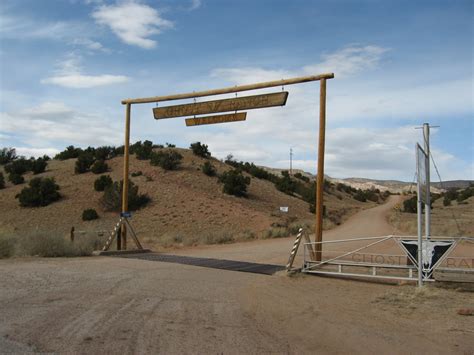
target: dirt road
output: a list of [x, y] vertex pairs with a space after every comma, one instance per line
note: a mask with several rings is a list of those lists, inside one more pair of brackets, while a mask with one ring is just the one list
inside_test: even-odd
[[[106, 257], [30, 259], [0, 260], [0, 352], [24, 353], [30, 351], [89, 354], [247, 354], [382, 353], [450, 353], [469, 354], [474, 352], [474, 323], [471, 317], [457, 315], [459, 308], [474, 308], [472, 293], [432, 288], [419, 292], [411, 286], [394, 286], [307, 276], [288, 277], [285, 273], [269, 276], [211, 269], [168, 263]], [[239, 260], [286, 261], [289, 239], [268, 241], [216, 247], [216, 253], [227, 258], [233, 257], [232, 246], [236, 247]], [[377, 230], [361, 229], [358, 233], [376, 233], [385, 228], [382, 221]], [[213, 248], [197, 249], [196, 254], [211, 256]], [[384, 210], [388, 205], [368, 213], [370, 218]], [[336, 236], [345, 226], [325, 234]], [[350, 222], [355, 227], [360, 221], [356, 215]], [[283, 245], [284, 253], [278, 250]]]
[[[179, 250], [173, 253], [185, 255], [247, 261], [263, 263], [269, 263], [281, 265], [285, 265], [288, 259], [295, 237], [285, 238], [247, 242], [215, 246], [204, 246]], [[391, 235], [396, 233], [393, 227], [387, 221], [387, 217], [389, 212], [395, 205], [401, 201], [401, 196], [390, 196], [387, 202], [374, 208], [364, 210], [356, 214], [346, 221], [342, 226], [323, 232], [323, 240], [331, 240]], [[295, 264], [301, 264], [302, 258], [302, 248], [300, 248]], [[312, 234], [310, 239], [315, 240]]]

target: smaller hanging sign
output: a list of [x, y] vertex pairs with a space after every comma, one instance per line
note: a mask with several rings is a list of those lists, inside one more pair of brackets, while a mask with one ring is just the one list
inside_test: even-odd
[[219, 115], [207, 116], [191, 118], [187, 118], [185, 121], [187, 126], [192, 126], [212, 124], [240, 121], [245, 121], [247, 113], [243, 112], [241, 113], [227, 114]]

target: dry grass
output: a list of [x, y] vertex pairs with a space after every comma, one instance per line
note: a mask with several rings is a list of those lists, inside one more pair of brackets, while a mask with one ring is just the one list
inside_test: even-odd
[[16, 240], [13, 238], [9, 236], [0, 236], [0, 259], [3, 258], [7, 258], [13, 256], [15, 252], [15, 244]]
[[90, 236], [86, 236], [82, 238], [78, 238], [73, 242], [64, 236], [48, 233], [30, 233], [18, 236], [6, 235], [0, 236], [0, 258], [16, 256], [29, 256], [52, 257], [64, 257], [87, 256], [91, 255], [93, 251], [98, 249], [102, 242], [98, 237]]
[[274, 227], [270, 229], [264, 234], [264, 238], [266, 239], [275, 238], [284, 238], [290, 236], [290, 235], [289, 231], [287, 227]]
[[[474, 197], [472, 197], [462, 203], [458, 203], [452, 200], [452, 206], [443, 206], [442, 199], [436, 200], [433, 204], [431, 224], [432, 235], [437, 236], [474, 236]], [[389, 222], [401, 232], [416, 236], [417, 230], [417, 215], [413, 213], [406, 213], [393, 210], [389, 218]]]
[[397, 288], [386, 293], [381, 296], [376, 297], [373, 301], [375, 303], [393, 306], [398, 308], [413, 309], [419, 308], [420, 306], [430, 304], [436, 305], [437, 304], [449, 303], [450, 298], [452, 298], [452, 294], [445, 290], [433, 287], [427, 286], [420, 288], [412, 286], [406, 286]]

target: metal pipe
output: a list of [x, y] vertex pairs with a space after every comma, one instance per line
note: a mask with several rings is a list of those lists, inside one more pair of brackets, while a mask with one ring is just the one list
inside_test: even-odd
[[386, 236], [374, 237], [356, 238], [349, 239], [335, 240], [323, 241], [319, 242], [305, 243], [306, 244], [319, 244], [317, 243], [324, 244], [334, 243], [345, 242], [358, 241], [365, 240], [382, 239], [388, 237], [394, 237], [394, 235], [390, 235]]
[[138, 104], [158, 102], [177, 100], [209, 96], [246, 91], [260, 89], [271, 87], [281, 86], [328, 79], [334, 78], [334, 73], [326, 73], [324, 74], [310, 76], [298, 77], [290, 79], [285, 79], [279, 80], [246, 85], [243, 85], [218, 89], [171, 95], [148, 97], [144, 98], [126, 99], [122, 100], [122, 104]]
[[[418, 251], [417, 255], [418, 263], [418, 287], [423, 287], [423, 278], [422, 271], [423, 273], [422, 250], [422, 209], [421, 186], [419, 176], [420, 172], [420, 168], [419, 163], [417, 159], [417, 190], [417, 215], [418, 247]], [[416, 157], [418, 153], [418, 146], [416, 146]]]
[[[393, 237], [391, 236], [384, 237], [385, 238], [369, 244], [367, 245], [354, 250], [346, 253], [334, 258], [323, 261], [322, 261], [317, 265], [321, 265], [327, 263], [328, 263], [341, 258], [358, 252], [362, 250], [377, 244], [389, 239]], [[321, 260], [316, 260], [319, 261]]]
[[431, 235], [431, 227], [430, 229], [431, 221], [431, 209], [430, 207], [431, 203], [430, 188], [430, 141], [429, 143], [430, 135], [430, 128], [429, 123], [424, 123], [423, 126], [424, 146], [424, 150], [426, 154], [426, 161], [425, 165], [426, 177], [426, 187], [425, 212], [425, 229], [426, 239], [429, 240]]

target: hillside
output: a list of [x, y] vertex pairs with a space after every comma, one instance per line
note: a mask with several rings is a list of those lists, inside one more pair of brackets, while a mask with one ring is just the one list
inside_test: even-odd
[[[378, 189], [381, 191], [389, 191], [393, 193], [402, 193], [416, 190], [416, 182], [407, 182], [395, 180], [386, 180], [363, 178], [354, 177], [348, 178], [336, 178], [325, 176], [326, 179], [335, 184], [342, 183], [357, 189], [367, 190], [374, 189]], [[458, 188], [465, 188], [474, 183], [474, 180], [452, 180], [443, 182], [435, 181], [431, 181], [431, 189], [433, 193], [439, 193], [443, 191], [443, 189]], [[315, 179], [315, 175], [312, 174], [299, 169], [293, 169], [293, 175], [298, 173], [310, 179]], [[277, 168], [261, 167], [269, 172], [277, 175], [281, 175], [281, 172], [286, 170]]]
[[[240, 198], [224, 194], [217, 178], [204, 175], [200, 169], [205, 160], [194, 155], [190, 150], [175, 148], [184, 157], [180, 168], [175, 171], [167, 171], [155, 166], [151, 166], [148, 160], [137, 160], [135, 156], [131, 156], [130, 173], [141, 171], [143, 175], [130, 178], [139, 186], [139, 192], [148, 194], [152, 203], [134, 213], [131, 222], [144, 245], [151, 246], [160, 245], [214, 243], [282, 235], [287, 233], [287, 227], [314, 223], [314, 214], [310, 214], [308, 203], [298, 198], [290, 196], [277, 190], [272, 182], [252, 177], [248, 192], [248, 198]], [[74, 174], [75, 158], [62, 161], [56, 160], [49, 161], [46, 172], [34, 176], [43, 177], [54, 177], [61, 189], [62, 199], [45, 207], [31, 208], [20, 207], [18, 201], [15, 197], [33, 176], [31, 172], [24, 174], [26, 184], [13, 185], [7, 181], [5, 189], [0, 190], [0, 199], [2, 203], [0, 226], [0, 234], [57, 233], [67, 235], [73, 225], [77, 231], [110, 231], [118, 219], [118, 214], [104, 211], [99, 202], [102, 192], [96, 192], [92, 186], [99, 175], [89, 172], [81, 174]], [[340, 223], [358, 210], [376, 205], [372, 202], [360, 202], [353, 199], [351, 195], [344, 192], [329, 189], [330, 193], [326, 193], [325, 202], [328, 218], [325, 218], [325, 229]], [[122, 156], [106, 161], [110, 167], [109, 174], [115, 182], [122, 178]], [[81, 220], [82, 211], [88, 208], [95, 208], [100, 216], [98, 220], [85, 222]], [[232, 169], [228, 164], [210, 158], [219, 173]], [[279, 211], [279, 206], [289, 206], [289, 213], [283, 213]], [[275, 227], [281, 227], [275, 233]]]
[[[394, 180], [378, 180], [362, 178], [350, 178], [340, 179], [330, 178], [331, 181], [335, 183], [340, 182], [355, 188], [365, 189], [376, 188], [382, 191], [389, 191], [393, 193], [400, 193], [412, 191], [416, 191], [416, 182], [406, 182]], [[441, 182], [431, 181], [431, 191], [434, 193], [439, 193], [447, 189], [454, 188], [465, 188], [474, 183], [472, 180], [452, 180]]]
[[[439, 198], [435, 199], [432, 204], [431, 217], [431, 231], [433, 236], [474, 236], [474, 198], [471, 193], [471, 197], [460, 200], [453, 199], [449, 204], [445, 204], [443, 195]], [[417, 213], [404, 212], [403, 204], [400, 204], [397, 208], [393, 209], [389, 217], [389, 222], [399, 231], [412, 235], [417, 235]], [[403, 198], [406, 200], [415, 197], [407, 196]]]
[[440, 189], [442, 188], [447, 189], [454, 188], [458, 188], [463, 189], [468, 187], [472, 184], [474, 184], [474, 180], [449, 180], [451, 181], [446, 181], [442, 183], [438, 182], [432, 182], [432, 186], [434, 186]]

